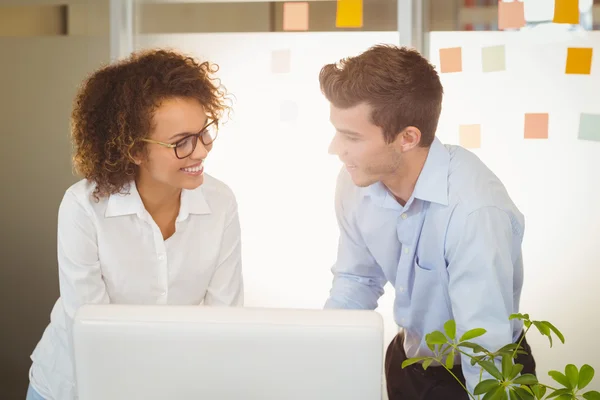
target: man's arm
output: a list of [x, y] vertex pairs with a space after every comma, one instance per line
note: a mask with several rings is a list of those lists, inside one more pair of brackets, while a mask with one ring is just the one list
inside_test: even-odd
[[[458, 337], [468, 330], [475, 328], [486, 328], [486, 334], [472, 341], [493, 352], [513, 341], [512, 323], [508, 320], [513, 308], [514, 291], [513, 287], [514, 261], [519, 255], [513, 253], [513, 245], [520, 245], [521, 232], [514, 232], [509, 215], [504, 211], [495, 207], [484, 207], [471, 213], [456, 224], [454, 229], [449, 230], [447, 254], [449, 279], [449, 291], [453, 313], [457, 326]], [[479, 365], [471, 366], [469, 357], [462, 355], [461, 362], [468, 389], [471, 394], [480, 380], [480, 369]], [[493, 378], [484, 371], [482, 380]]]
[[372, 310], [376, 309], [379, 298], [383, 295], [386, 279], [381, 268], [369, 252], [349, 212], [344, 207], [344, 196], [348, 178], [343, 170], [338, 179], [335, 198], [335, 211], [340, 232], [337, 259], [332, 271], [334, 278], [330, 296], [325, 304], [325, 308], [355, 309], [367, 309]]
[[242, 273], [241, 248], [241, 234], [237, 203], [234, 197], [226, 217], [226, 223], [220, 248], [218, 264], [209, 284], [204, 301], [204, 305], [219, 306], [243, 306], [244, 298], [244, 289]]

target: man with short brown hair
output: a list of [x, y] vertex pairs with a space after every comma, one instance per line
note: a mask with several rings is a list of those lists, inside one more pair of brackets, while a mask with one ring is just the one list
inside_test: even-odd
[[[436, 399], [448, 400], [469, 398], [461, 383], [472, 393], [480, 378], [480, 366], [471, 366], [468, 357], [457, 354], [453, 371], [460, 383], [440, 366], [432, 366], [425, 371], [419, 364], [402, 369], [401, 364], [406, 358], [432, 355], [424, 339], [426, 333], [443, 329], [443, 323], [454, 318], [459, 335], [472, 328], [485, 328], [487, 333], [474, 341], [493, 351], [511, 342], [517, 342], [523, 333], [522, 321], [509, 319], [510, 314], [518, 312], [523, 279], [522, 244], [524, 219], [498, 178], [472, 153], [458, 146], [444, 145], [435, 137], [442, 104], [443, 89], [435, 68], [415, 50], [378, 44], [358, 56], [323, 66], [319, 78], [322, 91], [330, 103], [330, 119], [337, 132], [330, 145], [330, 152], [338, 156], [345, 166], [338, 177], [335, 203], [340, 235], [337, 261], [332, 269], [335, 279], [325, 308], [375, 309], [387, 282], [395, 288], [394, 319], [403, 330], [388, 347], [385, 367], [389, 400]], [[515, 360], [524, 365], [523, 373], [535, 373], [535, 362], [525, 339], [521, 344], [530, 355]]]

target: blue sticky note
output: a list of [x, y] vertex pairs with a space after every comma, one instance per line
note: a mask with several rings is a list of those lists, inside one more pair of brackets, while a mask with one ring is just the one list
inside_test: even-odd
[[600, 141], [600, 114], [590, 114], [582, 113], [580, 119], [578, 138], [582, 140]]

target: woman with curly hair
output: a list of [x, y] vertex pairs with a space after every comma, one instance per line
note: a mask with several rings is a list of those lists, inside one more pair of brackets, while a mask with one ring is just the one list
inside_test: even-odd
[[58, 211], [58, 256], [60, 296], [51, 313], [51, 321], [31, 357], [30, 384], [27, 399], [68, 400], [77, 398], [73, 369], [72, 325], [75, 312], [82, 304], [143, 304], [241, 306], [243, 302], [240, 232], [236, 198], [225, 184], [204, 173], [204, 161], [213, 146], [221, 118], [228, 109], [225, 92], [213, 75], [217, 68], [214, 64], [203, 62], [167, 50], [154, 50], [132, 55], [128, 59], [103, 67], [88, 78], [76, 96], [72, 117], [75, 168], [84, 178], [66, 190]]

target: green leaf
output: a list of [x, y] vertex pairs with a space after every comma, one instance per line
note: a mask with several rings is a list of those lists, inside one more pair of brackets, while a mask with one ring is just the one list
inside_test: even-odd
[[574, 388], [572, 387], [571, 387], [569, 379], [563, 374], [561, 372], [552, 370], [548, 372], [549, 376], [550, 376], [557, 382], [568, 389], [572, 390]]
[[595, 373], [594, 368], [586, 364], [584, 364], [581, 368], [579, 372], [579, 377], [578, 386], [577, 384], [578, 389], [583, 389], [591, 382], [593, 378]]
[[404, 360], [402, 364], [402, 368], [409, 366], [427, 359], [427, 357], [418, 357], [414, 358], [411, 358]]
[[486, 356], [484, 355], [482, 356], [478, 356], [472, 357], [470, 362], [473, 367], [476, 363], [477, 363], [481, 362]]
[[543, 399], [544, 396], [546, 392], [546, 387], [538, 384], [531, 387], [531, 388], [537, 400], [538, 399]]
[[475, 354], [476, 353], [485, 352], [485, 348], [477, 344], [470, 342], [463, 342], [458, 344], [459, 347], [464, 347], [471, 348]]
[[503, 380], [503, 376], [497, 368], [492, 362], [488, 361], [480, 361], [479, 364], [489, 373], [495, 378], [499, 380]]
[[434, 331], [426, 336], [426, 342], [432, 344], [436, 345], [434, 344], [442, 345], [447, 343], [448, 341], [446, 337], [442, 332], [438, 331]]
[[497, 380], [493, 379], [486, 379], [488, 380], [484, 380], [477, 385], [474, 390], [473, 394], [476, 395], [480, 395], [488, 392], [497, 388], [500, 384]]
[[559, 339], [564, 345], [565, 342], [565, 340], [564, 336], [554, 325], [547, 321], [542, 321], [542, 323], [548, 327]]
[[569, 381], [572, 389], [576, 388], [578, 384], [579, 378], [579, 374], [578, 370], [576, 366], [572, 364], [568, 364], [565, 368], [565, 374]]
[[516, 387], [514, 388], [517, 394], [524, 400], [534, 400], [534, 395], [526, 390], [525, 388], [530, 389], [525, 386], [523, 387]]
[[513, 388], [510, 388], [509, 393], [510, 400], [523, 400], [517, 393]]
[[528, 320], [524, 320], [524, 324], [526, 328], [529, 328], [530, 327], [532, 323]]
[[455, 352], [454, 348], [447, 357], [446, 360], [446, 366], [448, 369], [452, 369], [454, 365]]
[[426, 370], [431, 364], [434, 360], [433, 358], [429, 358], [425, 360], [422, 365], [424, 370]]
[[505, 387], [504, 387], [500, 385], [498, 387], [488, 392], [484, 395], [483, 400], [498, 400], [507, 399], [507, 395]]
[[526, 316], [522, 315], [524, 314], [518, 313], [514, 313], [509, 316], [509, 320], [518, 319], [522, 320], [523, 319], [529, 319], [524, 317]]
[[512, 367], [511, 372], [508, 378], [509, 380], [513, 380], [514, 379], [520, 374], [523, 369], [524, 366], [521, 364], [514, 364]]
[[524, 349], [516, 343], [512, 343], [507, 345], [506, 345], [501, 348], [496, 352], [498, 353], [511, 352], [518, 348], [520, 349]]
[[435, 352], [435, 345], [428, 342], [426, 342], [429, 349], [433, 352]]
[[584, 392], [583, 397], [587, 400], [600, 400], [600, 393], [597, 391], [590, 391], [585, 393]]
[[550, 328], [541, 322], [539, 321], [533, 321], [533, 323], [537, 328], [541, 334], [548, 337], [550, 342], [550, 346], [551, 348], [553, 344], [552, 341], [552, 337], [550, 332]]
[[567, 394], [569, 395], [572, 394], [572, 390], [570, 389], [562, 388], [564, 389], [559, 389], [547, 396], [547, 399], [549, 399], [553, 398]]
[[531, 385], [538, 384], [538, 381], [536, 376], [532, 374], [524, 374], [516, 378], [513, 382], [514, 384]]
[[578, 399], [573, 394], [569, 393], [570, 394], [564, 394], [556, 398], [556, 400], [569, 400]]
[[503, 355], [502, 358], [502, 373], [503, 377], [505, 380], [509, 380], [512, 370], [513, 364], [512, 357], [509, 355]]
[[468, 331], [464, 333], [461, 337], [459, 341], [461, 342], [470, 340], [477, 337], [484, 335], [487, 331], [485, 329], [481, 328], [476, 328]]
[[454, 340], [456, 337], [456, 324], [454, 320], [448, 320], [444, 325], [444, 329], [446, 333], [450, 340]]

